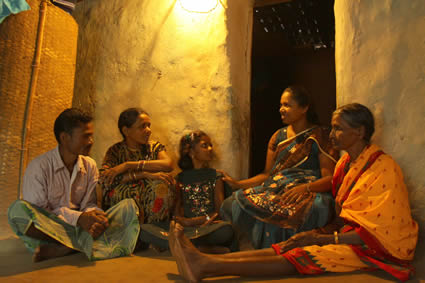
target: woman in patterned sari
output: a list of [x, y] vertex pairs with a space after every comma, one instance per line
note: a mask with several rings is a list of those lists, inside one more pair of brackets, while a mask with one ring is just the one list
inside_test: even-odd
[[332, 118], [331, 140], [336, 149], [348, 152], [338, 161], [333, 178], [333, 193], [336, 198], [336, 217], [332, 223], [323, 228], [297, 234], [286, 241], [275, 245], [268, 249], [240, 252], [217, 256], [202, 254], [186, 240], [179, 225], [172, 222], [170, 244], [172, 253], [176, 258], [180, 273], [189, 281], [196, 282], [205, 277], [228, 275], [255, 276], [290, 276], [298, 273], [313, 275], [328, 272], [348, 272], [358, 270], [368, 271], [382, 269], [402, 281], [407, 280], [414, 272], [409, 263], [413, 258], [418, 236], [418, 225], [412, 218], [407, 191], [400, 168], [394, 160], [377, 146], [369, 143], [374, 130], [374, 121], [372, 113], [365, 106], [358, 104], [349, 104], [336, 110]]
[[296, 233], [322, 227], [327, 224], [333, 211], [333, 199], [331, 193], [331, 182], [336, 156], [329, 143], [329, 131], [322, 127], [317, 126], [317, 116], [310, 102], [309, 95], [304, 88], [296, 86], [286, 88], [282, 95], [280, 111], [283, 123], [288, 125], [275, 133], [270, 140], [268, 148], [265, 168], [263, 173], [246, 180], [236, 181], [222, 171], [225, 176], [223, 180], [229, 183], [232, 187], [245, 189], [238, 191], [231, 197], [224, 201], [221, 212], [224, 220], [232, 221], [235, 229], [246, 233], [254, 248], [265, 248], [271, 245], [285, 240]]
[[119, 117], [118, 126], [123, 137], [123, 141], [117, 143], [110, 147], [105, 156], [100, 173], [100, 179], [99, 183], [102, 190], [102, 206], [105, 210], [126, 198], [133, 198], [139, 207], [140, 213], [139, 218], [142, 223], [151, 223], [164, 221], [168, 221], [172, 206], [172, 202], [170, 186], [174, 182], [173, 177], [167, 173], [173, 170], [172, 161], [166, 153], [164, 145], [158, 142], [150, 140], [151, 130], [151, 121], [149, 115], [143, 110], [139, 108], [129, 108], [122, 112]]

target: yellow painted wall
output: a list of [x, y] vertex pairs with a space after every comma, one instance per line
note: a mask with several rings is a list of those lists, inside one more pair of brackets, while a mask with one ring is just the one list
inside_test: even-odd
[[[143, 107], [152, 117], [153, 139], [158, 140], [166, 145], [168, 153], [177, 161], [178, 141], [182, 135], [193, 129], [205, 130], [211, 137], [216, 148], [218, 159], [213, 166], [227, 170], [236, 177], [244, 176], [248, 173], [249, 117], [249, 104], [250, 56], [250, 12], [252, 5], [250, 1], [218, 1], [210, 0], [215, 8], [207, 13], [198, 13], [204, 10], [189, 6], [181, 6], [189, 1], [173, 0], [93, 0], [80, 3], [74, 13], [80, 28], [75, 88], [74, 105], [94, 110], [96, 120], [95, 145], [92, 154], [99, 165], [108, 147], [121, 139], [117, 126], [118, 117], [121, 111], [128, 107]], [[242, 13], [243, 23], [243, 33], [239, 35], [240, 22], [230, 19], [233, 12]], [[236, 35], [230, 38], [229, 32]]]

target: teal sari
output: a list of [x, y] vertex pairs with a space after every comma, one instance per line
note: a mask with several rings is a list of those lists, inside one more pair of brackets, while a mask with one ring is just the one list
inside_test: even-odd
[[[224, 218], [231, 220], [236, 229], [241, 230], [247, 233], [254, 247], [258, 249], [268, 247], [272, 244], [284, 241], [296, 233], [314, 229], [326, 225], [332, 213], [334, 202], [331, 193], [306, 193], [302, 199], [295, 203], [285, 204], [281, 202], [281, 195], [298, 185], [313, 182], [321, 177], [319, 154], [323, 152], [332, 158], [323, 148], [329, 150], [328, 131], [318, 126], [307, 130], [293, 139], [287, 139], [286, 128], [282, 128], [279, 132], [276, 141], [276, 160], [269, 177], [263, 184], [252, 188], [236, 191], [233, 196], [225, 200], [221, 210]], [[286, 144], [281, 148], [277, 145], [282, 142]]]

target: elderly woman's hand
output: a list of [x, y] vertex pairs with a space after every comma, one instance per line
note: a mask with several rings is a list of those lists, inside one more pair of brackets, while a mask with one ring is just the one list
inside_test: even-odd
[[281, 197], [281, 204], [285, 205], [293, 203], [296, 203], [306, 197], [309, 192], [307, 189], [307, 185], [305, 184], [301, 184], [303, 185], [299, 185], [292, 188], [288, 191], [284, 193]]
[[308, 231], [306, 232], [302, 232], [295, 235], [288, 239], [287, 241], [279, 243], [280, 249], [280, 253], [284, 253], [292, 249], [299, 247], [301, 247], [313, 245], [322, 245], [322, 239], [321, 234], [315, 231]]
[[123, 163], [118, 165], [112, 168], [105, 170], [102, 177], [103, 177], [103, 183], [107, 185], [111, 185], [113, 182], [116, 176], [123, 173], [127, 171], [127, 163], [125, 162]]

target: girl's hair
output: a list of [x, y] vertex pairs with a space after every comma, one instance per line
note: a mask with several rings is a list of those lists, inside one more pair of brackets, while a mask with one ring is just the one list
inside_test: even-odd
[[314, 106], [311, 96], [307, 90], [303, 87], [298, 85], [294, 85], [287, 87], [284, 91], [284, 92], [288, 92], [291, 94], [291, 98], [295, 100], [299, 107], [307, 107], [308, 105], [308, 109], [306, 115], [307, 121], [313, 124], [319, 124], [319, 119]]
[[200, 130], [197, 130], [183, 136], [180, 140], [179, 153], [180, 157], [178, 161], [178, 166], [183, 170], [189, 170], [194, 168], [193, 161], [192, 163], [192, 159], [190, 156], [190, 150], [196, 146], [200, 141], [203, 136], [208, 136], [206, 133]]
[[118, 127], [120, 132], [124, 139], [126, 138], [122, 129], [123, 129], [124, 126], [128, 128], [129, 128], [137, 121], [138, 117], [142, 114], [149, 116], [147, 112], [140, 108], [129, 108], [120, 113], [118, 123]]
[[340, 115], [341, 118], [348, 123], [349, 126], [353, 128], [358, 128], [364, 126], [365, 131], [365, 135], [363, 139], [368, 143], [369, 143], [372, 136], [375, 130], [374, 117], [371, 111], [365, 106], [361, 104], [357, 103], [352, 103], [340, 107], [334, 111], [333, 115]]

